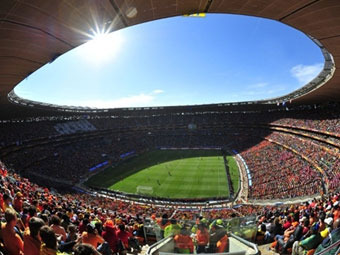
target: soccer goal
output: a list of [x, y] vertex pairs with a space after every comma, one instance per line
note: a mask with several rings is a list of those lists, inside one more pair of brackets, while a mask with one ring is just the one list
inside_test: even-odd
[[153, 194], [153, 187], [147, 186], [137, 186], [136, 189], [136, 193], [138, 194], [145, 195], [149, 195]]

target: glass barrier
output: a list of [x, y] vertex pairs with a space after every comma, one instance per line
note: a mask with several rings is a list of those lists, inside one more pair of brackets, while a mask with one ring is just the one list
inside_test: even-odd
[[229, 252], [230, 248], [229, 247], [230, 243], [228, 239], [233, 234], [253, 243], [255, 242], [257, 230], [256, 219], [256, 215], [243, 217], [236, 217], [224, 219], [207, 219], [199, 216], [195, 219], [169, 219], [163, 218], [147, 219], [144, 224], [145, 239], [150, 243], [157, 242], [167, 237], [172, 236], [173, 238], [173, 243], [171, 248], [164, 252], [175, 253], [214, 253]]

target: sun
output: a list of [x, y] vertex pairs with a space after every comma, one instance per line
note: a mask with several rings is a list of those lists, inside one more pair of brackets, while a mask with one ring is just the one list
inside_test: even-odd
[[123, 42], [123, 38], [122, 34], [118, 31], [119, 32], [107, 33], [98, 32], [100, 33], [94, 33], [91, 37], [92, 39], [78, 48], [78, 53], [85, 59], [91, 63], [98, 65], [114, 60], [121, 49]]

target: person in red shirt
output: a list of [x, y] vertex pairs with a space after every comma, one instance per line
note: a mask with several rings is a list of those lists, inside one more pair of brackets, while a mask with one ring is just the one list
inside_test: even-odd
[[90, 223], [87, 226], [87, 232], [83, 232], [81, 237], [82, 243], [86, 243], [91, 245], [95, 248], [99, 247], [98, 246], [98, 244], [100, 244], [104, 243], [105, 240], [99, 235], [98, 234], [94, 224]]
[[121, 241], [123, 245], [123, 248], [127, 250], [129, 249], [129, 238], [133, 235], [125, 230], [125, 225], [123, 224], [119, 224], [118, 229], [116, 233], [118, 241], [118, 242]]
[[14, 227], [16, 226], [17, 222], [16, 212], [12, 209], [11, 208], [7, 208], [5, 212], [6, 225], [5, 226], [2, 230], [2, 234], [3, 240], [5, 247], [9, 254], [14, 255], [23, 255], [24, 249], [24, 245], [23, 241], [20, 237], [15, 231]]
[[40, 253], [41, 241], [39, 236], [39, 232], [41, 228], [45, 225], [44, 221], [41, 219], [36, 217], [32, 217], [29, 221], [29, 228], [27, 228], [24, 234], [24, 254], [27, 255], [39, 255]]
[[227, 234], [226, 234], [218, 241], [216, 246], [217, 250], [216, 252], [219, 253], [229, 252], [229, 240]]
[[190, 236], [190, 232], [185, 226], [181, 229], [181, 233], [177, 235], [174, 238], [175, 244], [176, 250], [177, 248], [178, 253], [193, 253], [194, 247], [193, 242]]
[[196, 233], [197, 247], [197, 253], [205, 253], [206, 251], [206, 247], [209, 242], [209, 233], [207, 227], [202, 223], [201, 222], [198, 226], [198, 229]]
[[116, 253], [117, 248], [117, 241], [118, 243], [116, 232], [116, 228], [114, 225], [112, 220], [107, 220], [104, 225], [104, 231], [102, 232], [102, 236], [107, 243], [108, 241], [109, 246], [113, 253]]
[[307, 234], [307, 233], [309, 230], [309, 219], [305, 218], [307, 219], [303, 219], [302, 221], [303, 223], [303, 229], [302, 233], [303, 235]]
[[292, 219], [290, 215], [288, 216], [287, 217], [287, 218], [284, 224], [283, 225], [283, 229], [285, 230], [291, 227], [292, 223]]

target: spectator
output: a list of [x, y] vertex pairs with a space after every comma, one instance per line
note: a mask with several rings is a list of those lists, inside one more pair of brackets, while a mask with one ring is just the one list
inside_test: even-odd
[[9, 254], [14, 255], [22, 255], [24, 251], [24, 245], [23, 241], [19, 235], [15, 230], [17, 222], [17, 218], [16, 213], [13, 209], [9, 208], [7, 208], [5, 212], [5, 218], [6, 222], [5, 226], [2, 230], [2, 235], [5, 247]]
[[116, 233], [116, 229], [114, 225], [112, 220], [106, 220], [105, 224], [104, 225], [104, 230], [102, 234], [102, 236], [107, 243], [108, 241], [109, 246], [113, 253], [116, 253], [117, 251], [117, 243], [118, 241]]
[[198, 229], [196, 233], [197, 247], [197, 253], [206, 253], [206, 246], [208, 245], [209, 241], [209, 234], [208, 229], [204, 223], [199, 223], [198, 225]]
[[[330, 234], [317, 248], [315, 252], [315, 254], [319, 253], [323, 251], [338, 242], [339, 242], [340, 238], [340, 219], [338, 219], [334, 222], [333, 226], [333, 230]], [[327, 255], [331, 255], [335, 254], [335, 252], [339, 250], [340, 246], [340, 243], [329, 250], [328, 251], [328, 252], [323, 254]]]
[[96, 251], [92, 245], [86, 244], [80, 244], [76, 246], [74, 250], [74, 255], [100, 255], [100, 253]]
[[175, 219], [171, 219], [170, 222], [170, 224], [164, 228], [164, 237], [167, 237], [171, 235], [175, 236], [176, 235], [180, 233], [181, 227], [178, 223], [177, 225], [177, 220]]
[[81, 239], [82, 243], [88, 244], [92, 245], [95, 249], [99, 246], [97, 245], [100, 244], [104, 242], [105, 240], [100, 236], [98, 234], [94, 224], [93, 223], [89, 223], [88, 225], [87, 223], [87, 232], [83, 232]]
[[190, 236], [190, 232], [185, 225], [184, 227], [182, 227], [180, 234], [177, 234], [174, 238], [176, 250], [179, 253], [185, 254], [189, 253], [193, 253], [194, 247], [193, 242]]
[[3, 196], [3, 200], [2, 209], [4, 213], [8, 208], [13, 209], [14, 209], [12, 205], [12, 200], [11, 196], [6, 193]]
[[118, 229], [116, 233], [118, 241], [119, 242], [121, 242], [122, 246], [120, 249], [129, 250], [129, 238], [133, 235], [125, 230], [125, 225], [123, 224], [119, 224], [118, 227]]
[[60, 225], [61, 221], [59, 217], [57, 215], [53, 215], [51, 219], [51, 227], [57, 236], [58, 237], [60, 237], [62, 241], [66, 241], [67, 234], [66, 233], [65, 229], [61, 226]]
[[32, 217], [29, 221], [29, 228], [25, 230], [24, 237], [24, 254], [27, 255], [39, 255], [40, 251], [41, 243], [39, 235], [40, 230], [45, 224], [43, 220], [39, 218], [35, 217]]
[[306, 250], [307, 251], [314, 249], [322, 242], [322, 238], [319, 232], [319, 226], [318, 224], [314, 224], [311, 228], [311, 235], [300, 242], [295, 242], [292, 251], [293, 249], [292, 255], [302, 255], [306, 254]]
[[17, 192], [14, 199], [13, 205], [14, 209], [18, 212], [21, 212], [22, 210], [23, 205], [22, 196], [23, 196], [21, 192]]
[[40, 255], [57, 255], [57, 238], [52, 228], [51, 228], [47, 226], [43, 226], [40, 230], [40, 235], [42, 243], [41, 248]]
[[66, 240], [65, 242], [70, 242], [79, 240], [78, 239], [77, 230], [77, 226], [76, 226], [72, 224], [70, 224], [67, 229], [68, 229]]

